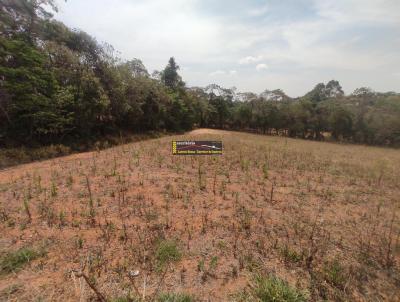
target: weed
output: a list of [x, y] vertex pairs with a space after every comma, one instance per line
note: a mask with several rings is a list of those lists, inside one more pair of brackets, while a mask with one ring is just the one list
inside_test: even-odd
[[199, 189], [201, 190], [205, 190], [206, 187], [205, 182], [203, 178], [203, 174], [204, 174], [202, 162], [200, 159], [198, 162], [198, 181]]
[[156, 251], [156, 255], [157, 263], [158, 268], [162, 269], [169, 265], [171, 263], [181, 260], [182, 256], [182, 254], [178, 247], [177, 243], [175, 241], [171, 240], [165, 240], [160, 242]]
[[96, 212], [94, 206], [94, 204], [92, 196], [92, 192], [88, 176], [85, 176], [86, 180], [86, 184], [89, 195], [89, 214], [88, 216], [91, 224], [93, 225], [97, 222], [95, 220]]
[[62, 209], [59, 213], [59, 226], [62, 227], [66, 225], [67, 224], [66, 215], [66, 214]]
[[222, 251], [226, 250], [227, 248], [227, 243], [225, 241], [221, 240], [217, 242], [217, 247]]
[[346, 281], [346, 277], [343, 266], [340, 263], [336, 258], [334, 261], [325, 263], [325, 264], [323, 268], [323, 272], [325, 280], [332, 285], [338, 288], [343, 289]]
[[204, 272], [205, 270], [205, 259], [201, 259], [201, 261], [200, 259], [197, 265], [197, 270], [200, 272]]
[[76, 238], [75, 243], [75, 245], [77, 249], [82, 249], [84, 244], [84, 240], [83, 238], [79, 236], [80, 237]]
[[249, 169], [250, 161], [247, 159], [242, 158], [240, 161], [241, 170], [246, 172], [250, 170]]
[[56, 197], [57, 195], [57, 187], [54, 181], [52, 181], [51, 186], [51, 192], [50, 190], [51, 194], [51, 197]]
[[216, 269], [218, 262], [218, 258], [217, 256], [213, 256], [210, 261], [210, 263], [209, 267], [210, 271], [214, 271]]
[[303, 255], [292, 249], [287, 245], [284, 245], [279, 251], [285, 261], [288, 262], [298, 263], [299, 262], [303, 259]]
[[24, 209], [28, 218], [28, 222], [29, 224], [32, 220], [32, 217], [28, 201], [25, 197], [24, 202]]
[[74, 181], [74, 179], [72, 175], [73, 174], [69, 174], [66, 181], [67, 187], [71, 188]]
[[268, 179], [269, 173], [269, 168], [268, 163], [264, 163], [263, 166], [263, 170], [262, 168], [264, 179]]

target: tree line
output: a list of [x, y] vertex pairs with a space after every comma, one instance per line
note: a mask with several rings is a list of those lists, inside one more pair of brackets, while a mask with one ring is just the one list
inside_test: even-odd
[[351, 95], [345, 96], [339, 82], [333, 80], [325, 84], [321, 83], [302, 97], [294, 99], [289, 97], [281, 90], [267, 91], [259, 95], [251, 93], [236, 93], [235, 89], [226, 89], [214, 84], [205, 88], [187, 87], [179, 74], [179, 67], [174, 58], [170, 58], [164, 70], [150, 74], [139, 59], [125, 61], [118, 59], [113, 48], [109, 45], [98, 41], [81, 30], [73, 30], [54, 19], [47, 8], [57, 9], [52, 0], [0, 0], [0, 142], [1, 146], [63, 143], [79, 139], [98, 137], [123, 131], [131, 132], [162, 131], [185, 131], [197, 127], [209, 127], [275, 134], [319, 140], [330, 139], [368, 144], [400, 146], [400, 95], [396, 93], [377, 93], [367, 88], [359, 88]]

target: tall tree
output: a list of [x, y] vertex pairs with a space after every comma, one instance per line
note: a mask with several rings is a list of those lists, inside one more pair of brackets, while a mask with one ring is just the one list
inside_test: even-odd
[[23, 33], [32, 42], [37, 35], [38, 25], [42, 25], [42, 20], [51, 18], [52, 15], [46, 8], [50, 7], [53, 11], [57, 11], [57, 7], [54, 0], [0, 0], [0, 31], [5, 35], [9, 36], [18, 33]]
[[167, 65], [161, 74], [161, 80], [165, 86], [166, 86], [172, 90], [175, 91], [180, 87], [184, 87], [184, 83], [182, 81], [182, 79], [178, 73], [179, 68], [180, 68], [176, 63], [174, 57], [171, 57]]

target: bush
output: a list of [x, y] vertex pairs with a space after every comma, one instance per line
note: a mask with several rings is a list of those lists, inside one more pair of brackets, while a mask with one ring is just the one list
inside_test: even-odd
[[163, 240], [165, 241], [161, 241], [157, 249], [156, 253], [157, 265], [160, 270], [170, 263], [179, 261], [181, 259], [182, 255], [178, 247], [176, 242], [172, 240]]
[[162, 294], [158, 297], [157, 302], [193, 302], [195, 301], [193, 297], [189, 295], [185, 294], [167, 293], [163, 294]]
[[252, 284], [251, 284], [249, 292], [244, 292], [239, 295], [238, 298], [239, 301], [248, 301], [271, 302], [304, 302], [308, 299], [306, 294], [302, 292], [295, 288], [289, 286], [287, 282], [277, 277], [272, 275], [268, 276], [257, 275], [254, 279]]
[[6, 274], [17, 271], [27, 264], [31, 261], [40, 257], [44, 255], [44, 252], [39, 251], [29, 248], [22, 248], [17, 251], [8, 253], [3, 256], [0, 261], [0, 274]]

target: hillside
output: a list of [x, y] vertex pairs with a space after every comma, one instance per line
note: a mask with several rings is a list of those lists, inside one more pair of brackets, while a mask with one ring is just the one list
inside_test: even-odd
[[[15, 167], [0, 172], [0, 301], [83, 301], [87, 300], [134, 301], [139, 295], [149, 300], [163, 293], [179, 293], [191, 295], [174, 300], [161, 295], [158, 301], [254, 301], [263, 294], [286, 297], [286, 301], [324, 300], [347, 301], [395, 301], [400, 289], [400, 249], [399, 242], [400, 152], [392, 149], [327, 143], [215, 130], [199, 129], [182, 136], [167, 137]], [[173, 138], [223, 139], [225, 155], [210, 157], [171, 156], [171, 142]]]

